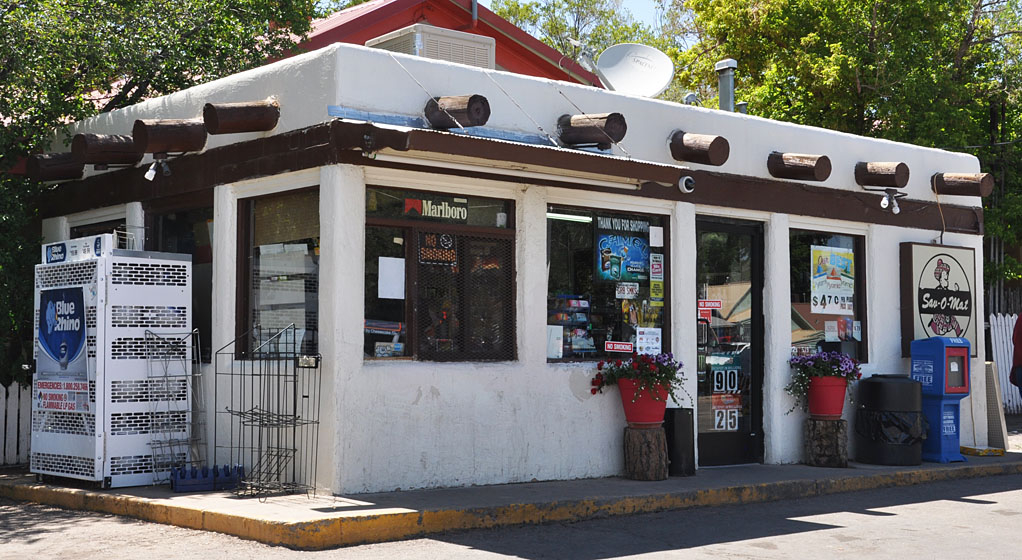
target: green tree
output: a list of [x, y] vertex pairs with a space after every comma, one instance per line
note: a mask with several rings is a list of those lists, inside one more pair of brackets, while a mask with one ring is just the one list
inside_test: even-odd
[[699, 41], [678, 56], [679, 78], [689, 89], [704, 89], [716, 80], [711, 66], [717, 60], [729, 57], [739, 60], [738, 96], [750, 102], [750, 111], [761, 116], [859, 134], [934, 146], [972, 144], [984, 134], [989, 100], [997, 88], [998, 57], [993, 46], [1002, 35], [992, 21], [1005, 9], [1009, 0], [898, 0], [863, 2], [794, 0], [675, 0], [675, 8], [690, 10]]
[[597, 54], [613, 44], [624, 42], [648, 42], [653, 35], [650, 28], [636, 21], [622, 5], [621, 0], [493, 0], [490, 8], [498, 15], [533, 35], [560, 52], [574, 58], [578, 56], [578, 47], [572, 43], [576, 40], [588, 46]]
[[317, 17], [325, 17], [342, 10], [365, 3], [370, 0], [318, 0], [316, 3], [316, 11]]
[[[263, 64], [268, 57], [280, 56], [295, 46], [295, 40], [307, 34], [315, 8], [313, 0], [25, 0], [0, 4], [0, 171], [7, 170], [25, 156], [46, 150], [61, 151], [62, 146], [46, 146], [55, 133], [68, 123]], [[31, 362], [32, 320], [32, 264], [37, 261], [39, 243], [38, 196], [46, 187], [9, 174], [0, 173], [0, 385], [8, 385], [12, 379], [28, 379], [22, 365]]]
[[983, 170], [994, 174], [998, 185], [994, 195], [984, 201], [988, 262], [985, 268], [988, 282], [1022, 278], [1022, 263], [1001, 251], [1004, 246], [1022, 243], [1022, 178], [1012, 172], [1022, 167], [1022, 92], [1022, 36], [1022, 11], [1018, 0], [895, 0], [862, 2], [839, 0], [667, 0], [664, 13], [671, 17], [660, 44], [673, 44], [678, 76], [667, 96], [678, 101], [683, 91], [698, 91], [707, 106], [715, 105], [716, 79], [712, 64], [725, 57], [738, 60], [737, 99], [748, 101], [751, 114], [868, 136], [974, 153], [980, 158]]

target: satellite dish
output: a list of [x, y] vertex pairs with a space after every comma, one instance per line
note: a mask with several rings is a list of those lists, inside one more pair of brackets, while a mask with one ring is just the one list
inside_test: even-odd
[[652, 47], [635, 43], [623, 43], [609, 47], [601, 53], [596, 63], [597, 74], [608, 88], [614, 91], [647, 97], [655, 97], [667, 89], [674, 75], [674, 68], [671, 59], [664, 53]]

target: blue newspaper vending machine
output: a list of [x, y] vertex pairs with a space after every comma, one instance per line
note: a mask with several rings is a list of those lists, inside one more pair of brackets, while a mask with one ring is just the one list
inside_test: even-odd
[[960, 420], [960, 400], [969, 395], [971, 347], [969, 341], [963, 338], [933, 337], [911, 341], [911, 377], [922, 384], [922, 412], [930, 425], [922, 449], [922, 460], [943, 463], [967, 460], [961, 455], [959, 434]]

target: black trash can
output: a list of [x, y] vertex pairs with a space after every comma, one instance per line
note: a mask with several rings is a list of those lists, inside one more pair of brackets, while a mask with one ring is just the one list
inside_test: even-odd
[[876, 375], [858, 381], [858, 406], [856, 411], [854, 435], [857, 462], [884, 465], [919, 465], [922, 461], [922, 444], [927, 432], [927, 422], [922, 413], [922, 396], [921, 383], [903, 375]]
[[668, 471], [669, 476], [695, 476], [694, 429], [694, 420], [693, 409], [687, 408], [667, 408], [664, 425], [666, 434], [668, 458], [669, 462]]

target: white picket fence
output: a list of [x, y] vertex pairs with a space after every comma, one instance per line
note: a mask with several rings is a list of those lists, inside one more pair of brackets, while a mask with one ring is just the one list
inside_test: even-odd
[[1012, 334], [1018, 315], [1009, 315], [991, 314], [990, 319], [990, 327], [991, 343], [993, 351], [993, 360], [996, 364], [1002, 392], [1002, 396], [1005, 414], [1022, 414], [1022, 398], [1017, 387], [1011, 385], [1008, 379], [1011, 370], [1013, 351]]
[[31, 428], [31, 387], [24, 387], [15, 382], [7, 387], [0, 386], [0, 465], [15, 465], [28, 463]]

